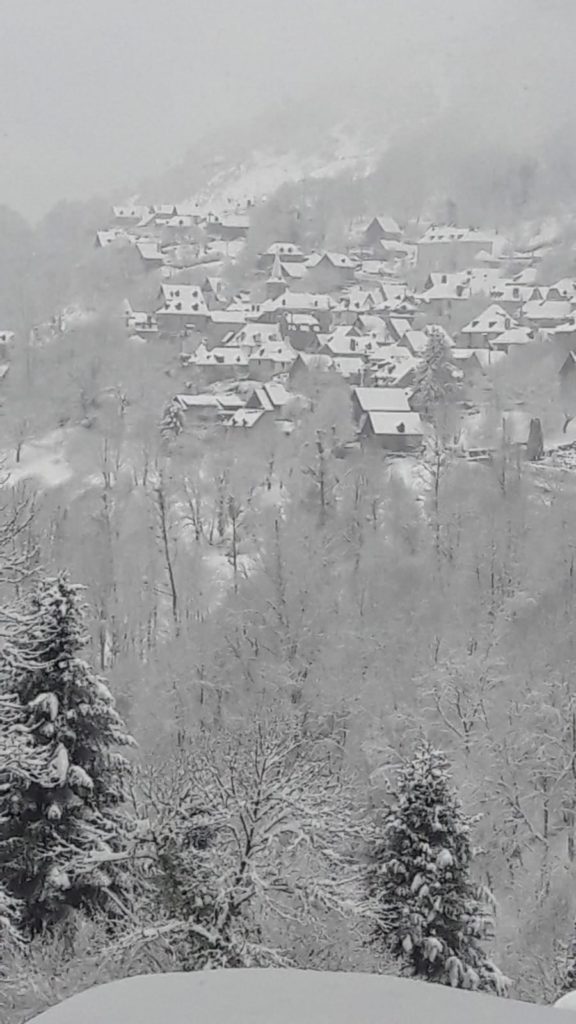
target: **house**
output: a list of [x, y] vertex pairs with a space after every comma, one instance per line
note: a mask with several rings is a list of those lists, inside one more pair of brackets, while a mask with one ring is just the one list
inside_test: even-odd
[[403, 388], [385, 387], [354, 387], [351, 398], [352, 402], [353, 416], [356, 422], [360, 421], [363, 416], [368, 412], [407, 413], [411, 412], [407, 391]]
[[407, 319], [391, 317], [387, 321], [387, 325], [390, 336], [394, 342], [400, 342], [411, 328], [411, 324]]
[[208, 394], [179, 394], [174, 397], [174, 402], [185, 415], [186, 421], [190, 421], [200, 425], [207, 425], [216, 423], [220, 417], [222, 412], [222, 407], [216, 395]]
[[497, 304], [492, 304], [480, 316], [475, 318], [463, 327], [460, 333], [464, 343], [473, 348], [489, 348], [493, 340], [506, 331], [520, 326], [518, 322], [513, 319], [507, 311]]
[[206, 304], [201, 288], [197, 285], [179, 284], [162, 284], [161, 289], [161, 295], [164, 300], [164, 305], [157, 311], [156, 316], [160, 330], [166, 333], [181, 333], [189, 326], [202, 330], [210, 320], [211, 316]]
[[250, 219], [248, 215], [244, 214], [229, 214], [213, 218], [209, 218], [204, 225], [207, 235], [212, 238], [224, 241], [233, 241], [246, 239], [250, 226]]
[[201, 370], [206, 380], [212, 382], [236, 378], [248, 375], [249, 367], [249, 359], [247, 351], [238, 347], [225, 346], [208, 349], [205, 344], [201, 343], [193, 354], [188, 357], [187, 364]]
[[279, 325], [275, 323], [269, 323], [257, 322], [255, 323], [247, 323], [240, 328], [233, 336], [229, 343], [232, 347], [240, 347], [248, 351], [255, 349], [264, 345], [282, 343], [282, 336]]
[[264, 270], [268, 270], [277, 260], [282, 264], [287, 264], [294, 263], [303, 264], [306, 260], [306, 255], [300, 246], [290, 242], [277, 242], [268, 247], [265, 253], [261, 254], [258, 260], [259, 267]]
[[217, 277], [206, 277], [201, 285], [201, 290], [206, 306], [210, 311], [222, 309], [226, 305], [225, 289], [223, 281]]
[[391, 216], [376, 216], [370, 222], [366, 228], [363, 235], [363, 240], [365, 245], [370, 248], [375, 248], [382, 240], [389, 241], [399, 241], [402, 237], [402, 232], [396, 221]]
[[122, 228], [111, 228], [113, 229], [97, 231], [95, 243], [96, 248], [106, 249], [112, 246], [119, 248], [129, 245], [135, 244], [135, 239], [131, 236]]
[[222, 419], [222, 423], [225, 428], [238, 429], [240, 428], [254, 430], [258, 425], [263, 426], [267, 429], [267, 417], [264, 409], [250, 408], [241, 408], [227, 415]]
[[289, 383], [296, 388], [312, 374], [326, 373], [334, 370], [334, 361], [330, 356], [323, 354], [314, 354], [299, 352], [296, 357], [290, 369], [288, 377]]
[[532, 301], [525, 303], [522, 311], [524, 319], [532, 326], [542, 328], [552, 328], [557, 327], [561, 324], [570, 320], [573, 310], [572, 303], [568, 300], [558, 300], [554, 301], [549, 299], [542, 301]]
[[338, 290], [352, 284], [354, 280], [357, 263], [345, 254], [330, 252], [326, 252], [308, 260], [307, 264], [309, 277], [314, 288], [321, 292], [330, 292]]
[[261, 320], [278, 322], [287, 314], [310, 314], [316, 317], [323, 331], [328, 330], [332, 320], [332, 311], [334, 304], [329, 295], [314, 293], [301, 293], [288, 291], [274, 300], [268, 300], [262, 304], [259, 316]]
[[268, 413], [272, 413], [277, 417], [282, 415], [285, 406], [292, 400], [292, 396], [281, 383], [271, 381], [255, 388], [245, 404], [245, 409], [257, 409]]
[[466, 269], [480, 253], [486, 253], [490, 258], [500, 242], [496, 233], [473, 228], [465, 229], [448, 226], [431, 226], [417, 242], [417, 269], [424, 278], [433, 271], [449, 273]]
[[368, 411], [362, 418], [359, 424], [359, 434], [362, 440], [387, 451], [402, 453], [415, 451], [422, 447], [424, 439], [424, 430], [419, 414], [412, 412], [407, 413]]
[[365, 357], [356, 355], [351, 354], [347, 355], [338, 355], [332, 357], [333, 368], [337, 373], [351, 384], [358, 385], [362, 385], [367, 372], [367, 365]]
[[491, 289], [491, 297], [496, 300], [499, 305], [510, 313], [517, 314], [524, 303], [532, 301], [545, 299], [547, 289], [529, 284], [524, 284], [514, 279], [497, 282]]
[[368, 354], [367, 378], [371, 386], [393, 388], [406, 389], [412, 386], [416, 372], [420, 364], [420, 360], [411, 353], [408, 348], [402, 345], [392, 344], [377, 349], [374, 353]]
[[576, 279], [566, 278], [557, 282], [548, 289], [546, 298], [553, 301], [557, 301], [568, 300], [572, 302], [576, 302]]
[[320, 350], [322, 337], [321, 328], [318, 318], [310, 314], [289, 313], [282, 317], [279, 324], [282, 334], [297, 351], [316, 352]]
[[124, 204], [126, 205], [113, 206], [112, 211], [114, 219], [117, 224], [136, 224], [141, 221], [152, 212], [149, 207], [144, 205], [132, 204]]
[[163, 266], [164, 262], [164, 257], [156, 241], [138, 241], [136, 244], [136, 250], [142, 262], [147, 270], [156, 270]]
[[349, 289], [339, 297], [334, 309], [334, 321], [341, 324], [352, 324], [360, 314], [368, 315], [373, 311], [377, 304], [377, 302], [371, 291], [356, 286]]
[[259, 379], [267, 379], [277, 374], [289, 371], [296, 358], [297, 354], [290, 344], [282, 339], [275, 341], [269, 340], [263, 344], [249, 350], [248, 359], [249, 375]]
[[399, 344], [405, 347], [416, 357], [422, 356], [426, 351], [428, 347], [430, 339], [426, 331], [420, 331], [408, 330], [402, 337]]
[[470, 287], [464, 283], [463, 276], [459, 273], [450, 274], [432, 272], [428, 277], [425, 289], [418, 297], [420, 301], [426, 305], [427, 312], [434, 317], [445, 317], [451, 315], [454, 305], [468, 299], [471, 294]]
[[492, 348], [497, 351], [507, 353], [513, 348], [517, 346], [525, 346], [541, 339], [541, 335], [538, 331], [526, 326], [519, 326], [505, 331], [492, 341]]
[[204, 328], [206, 334], [212, 344], [218, 344], [222, 343], [224, 338], [236, 334], [246, 323], [246, 313], [241, 310], [233, 310], [231, 307], [221, 310], [212, 309], [209, 313], [208, 321]]
[[158, 334], [159, 329], [157, 321], [153, 315], [144, 311], [136, 311], [132, 310], [130, 303], [126, 301], [124, 307], [125, 324], [127, 329], [140, 335], [151, 335]]

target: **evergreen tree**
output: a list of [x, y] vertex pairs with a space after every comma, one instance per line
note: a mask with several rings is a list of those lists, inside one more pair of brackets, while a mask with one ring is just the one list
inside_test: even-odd
[[436, 426], [451, 430], [455, 421], [454, 408], [461, 386], [451, 362], [449, 345], [443, 332], [435, 328], [431, 328], [428, 341], [421, 364], [416, 373], [412, 398], [413, 408]]
[[570, 992], [576, 991], [576, 927], [575, 927], [566, 951], [565, 957], [561, 973], [562, 974], [560, 987], [556, 998], [560, 998]]
[[369, 900], [374, 922], [373, 940], [400, 961], [407, 974], [425, 980], [461, 988], [491, 990], [501, 995], [506, 992], [507, 980], [487, 958], [481, 943], [488, 937], [491, 924], [491, 896], [470, 879], [472, 856], [469, 819], [465, 816], [451, 787], [447, 760], [442, 753], [425, 744], [417, 752], [413, 760], [400, 771], [397, 800], [385, 819], [383, 835], [375, 846], [369, 872]]
[[32, 934], [59, 921], [72, 907], [88, 911], [115, 903], [128, 875], [122, 857], [129, 824], [123, 808], [129, 764], [113, 747], [133, 745], [114, 706], [110, 690], [79, 655], [87, 640], [79, 587], [71, 584], [64, 573], [53, 579], [44, 579], [23, 605], [18, 632], [6, 643], [0, 658], [0, 694], [11, 709], [10, 736], [19, 736], [33, 760], [31, 772], [17, 772], [4, 756], [0, 800], [0, 880], [10, 897], [21, 901], [23, 931]]
[[160, 426], [160, 432], [164, 441], [169, 442], [179, 436], [182, 432], [184, 428], [184, 422], [182, 410], [174, 400], [171, 400], [164, 409]]

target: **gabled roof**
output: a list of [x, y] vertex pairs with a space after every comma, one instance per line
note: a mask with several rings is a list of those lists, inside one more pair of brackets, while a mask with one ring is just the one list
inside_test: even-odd
[[385, 215], [374, 216], [366, 228], [367, 231], [372, 225], [376, 225], [379, 227], [385, 232], [389, 234], [394, 234], [401, 235], [401, 229], [393, 217]]
[[245, 408], [232, 412], [224, 421], [224, 425], [228, 427], [239, 428], [252, 428], [261, 420], [265, 413], [265, 409], [252, 409]]
[[95, 235], [100, 246], [104, 248], [116, 243], [123, 242], [133, 244], [135, 240], [122, 228], [113, 228], [108, 230], [98, 231]]
[[267, 255], [279, 256], [280, 258], [287, 255], [293, 257], [304, 257], [304, 253], [301, 247], [291, 242], [274, 242], [266, 251]]
[[184, 411], [192, 409], [202, 409], [204, 408], [217, 410], [221, 408], [218, 398], [214, 395], [205, 393], [196, 395], [182, 394], [176, 395], [174, 400], [181, 408]]
[[496, 238], [496, 233], [481, 229], [473, 228], [463, 229], [450, 226], [431, 226], [419, 240], [418, 244], [446, 243], [468, 241], [472, 241], [484, 244], [490, 244], [494, 242]]
[[527, 302], [523, 308], [523, 314], [525, 319], [534, 321], [543, 320], [555, 320], [559, 322], [570, 318], [572, 311], [572, 306], [570, 301], [536, 301]]
[[475, 318], [461, 329], [461, 333], [472, 334], [476, 333], [481, 334], [501, 332], [508, 329], [513, 326], [519, 326], [518, 322], [512, 319], [509, 313], [505, 311], [502, 307], [496, 304], [491, 304], [479, 317]]
[[518, 326], [505, 331], [494, 340], [493, 344], [499, 346], [524, 345], [532, 343], [535, 340], [533, 328]]
[[284, 309], [303, 312], [330, 311], [334, 305], [333, 301], [328, 295], [321, 293], [305, 293], [287, 292], [273, 300], [263, 303], [261, 308], [262, 312], [280, 312]]
[[[424, 433], [423, 426], [419, 414], [412, 412], [384, 412], [369, 410], [366, 415], [373, 434], [381, 437], [403, 435], [411, 437], [422, 437]], [[381, 391], [392, 390], [383, 387]]]
[[297, 354], [290, 344], [281, 339], [277, 342], [269, 341], [263, 345], [251, 349], [249, 353], [249, 358], [250, 362], [265, 362], [288, 363], [293, 362]]
[[163, 255], [158, 246], [157, 241], [141, 241], [136, 243], [136, 247], [142, 259], [146, 261], [163, 261]]
[[151, 212], [149, 207], [143, 205], [125, 204], [123, 205], [113, 206], [113, 215], [119, 219], [123, 219], [140, 220]]
[[404, 389], [396, 388], [357, 387], [353, 389], [353, 394], [364, 412], [411, 412], [407, 393]]
[[166, 313], [188, 315], [199, 315], [210, 316], [202, 290], [200, 286], [184, 284], [164, 284], [160, 287], [164, 300], [164, 306], [158, 313]]
[[239, 346], [253, 348], [266, 344], [282, 342], [282, 337], [278, 325], [259, 322], [257, 323], [247, 323], [232, 337], [230, 344], [233, 346]]
[[248, 356], [245, 351], [237, 347], [220, 346], [209, 350], [201, 343], [189, 360], [189, 365], [195, 365], [199, 367], [207, 367], [223, 365], [233, 367], [248, 367]]

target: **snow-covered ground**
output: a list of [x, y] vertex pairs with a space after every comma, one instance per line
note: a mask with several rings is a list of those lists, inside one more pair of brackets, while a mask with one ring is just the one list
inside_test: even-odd
[[379, 975], [271, 969], [230, 969], [136, 977], [91, 989], [36, 1017], [30, 1024], [349, 1024], [352, 1020], [360, 1024], [465, 1024], [559, 1024], [556, 1009], [453, 989], [442, 986]]
[[202, 191], [193, 196], [187, 203], [202, 211], [220, 214], [235, 208], [243, 208], [250, 202], [270, 196], [284, 184], [300, 182], [306, 179], [336, 177], [346, 173], [359, 177], [367, 176], [374, 170], [385, 147], [384, 142], [377, 147], [367, 148], [361, 141], [343, 133], [334, 138], [333, 152], [328, 156], [319, 154], [304, 156], [294, 151], [281, 152], [263, 149], [255, 150], [248, 161], [216, 174]]
[[60, 486], [68, 482], [73, 477], [73, 471], [66, 459], [64, 453], [67, 432], [62, 429], [52, 432], [39, 439], [31, 441], [22, 447], [18, 463], [13, 452], [6, 452], [2, 466], [3, 470], [8, 476], [8, 482], [13, 486], [25, 480], [32, 480], [39, 489], [44, 490]]

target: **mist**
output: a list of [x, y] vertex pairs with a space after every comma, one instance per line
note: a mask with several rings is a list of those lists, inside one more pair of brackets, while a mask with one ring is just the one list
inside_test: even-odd
[[316, 120], [341, 109], [348, 117], [374, 115], [386, 123], [387, 113], [400, 107], [410, 118], [431, 104], [456, 110], [463, 127], [470, 135], [497, 133], [514, 137], [518, 144], [536, 146], [553, 129], [563, 130], [572, 120], [575, 73], [572, 53], [576, 12], [570, 0], [540, 3], [535, 0], [460, 0], [338, 0], [245, 0], [241, 5], [229, 0], [168, 0], [163, 5], [146, 0], [17, 0], [1, 0], [0, 81], [3, 96], [0, 118], [0, 201], [35, 220], [61, 199], [78, 199], [130, 189], [144, 177], [160, 173], [179, 160], [205, 133], [225, 133], [268, 111], [298, 102]]

